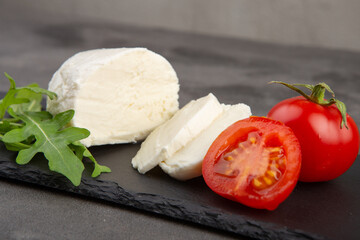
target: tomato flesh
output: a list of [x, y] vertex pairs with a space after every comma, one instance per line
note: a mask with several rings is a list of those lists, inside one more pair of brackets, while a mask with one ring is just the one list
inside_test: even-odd
[[208, 186], [215, 192], [224, 197], [241, 203], [248, 206], [256, 208], [273, 210], [283, 201], [287, 198], [295, 186], [299, 175], [301, 160], [300, 146], [297, 139], [290, 128], [287, 127], [280, 122], [260, 117], [251, 117], [251, 118], [239, 121], [235, 123], [220, 134], [211, 146], [203, 162], [203, 176]]
[[229, 178], [236, 178], [236, 187], [232, 190], [236, 191], [247, 185], [247, 181], [251, 183], [251, 190], [256, 191], [260, 191], [273, 185], [281, 178], [286, 168], [286, 158], [282, 146], [270, 147], [265, 146], [259, 133], [255, 131], [248, 134], [248, 139], [245, 141], [240, 141], [234, 149], [222, 155], [214, 165], [214, 172]]

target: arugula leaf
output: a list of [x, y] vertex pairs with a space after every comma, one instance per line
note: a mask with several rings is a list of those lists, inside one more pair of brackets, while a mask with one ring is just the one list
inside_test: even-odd
[[29, 102], [29, 100], [24, 98], [17, 98], [16, 95], [19, 90], [15, 88], [17, 87], [16, 86], [14, 81], [9, 75], [10, 87], [7, 93], [3, 99], [1, 100], [0, 101], [0, 119], [3, 119], [7, 109], [8, 109], [8, 107], [14, 104], [18, 104], [25, 103]]
[[[7, 143], [20, 143], [33, 135], [36, 139], [35, 143], [30, 148], [26, 149], [20, 150], [16, 160], [17, 164], [27, 164], [34, 156], [37, 152], [42, 152], [48, 160], [50, 170], [63, 174], [65, 176], [76, 186], [80, 184], [82, 172], [84, 168], [84, 166], [80, 159], [76, 156], [68, 145], [73, 142], [88, 137], [90, 133], [88, 130], [79, 128], [71, 127], [61, 130], [60, 129], [66, 125], [70, 121], [74, 114], [74, 110], [68, 110], [68, 111], [57, 114], [53, 119], [48, 112], [26, 112], [16, 116], [26, 124], [23, 128], [11, 130], [5, 134], [2, 140]], [[15, 115], [12, 109], [8, 109], [11, 115]]]
[[96, 177], [100, 175], [101, 173], [106, 172], [111, 172], [111, 169], [105, 166], [98, 164], [94, 157], [93, 156], [90, 152], [84, 145], [77, 141], [75, 142], [73, 142], [70, 146], [75, 152], [77, 156], [79, 159], [83, 159], [83, 157], [86, 157], [90, 159], [94, 164], [94, 168], [93, 172], [91, 176], [94, 177]]
[[13, 129], [13, 128], [9, 121], [8, 120], [4, 120], [0, 122], [0, 134], [2, 134], [6, 133], [9, 129]]
[[[46, 158], [49, 162], [49, 169], [65, 176], [76, 186], [80, 185], [83, 169], [84, 171], [83, 157], [89, 158], [94, 164], [94, 169], [91, 177], [97, 177], [103, 172], [111, 172], [110, 168], [98, 164], [88, 149], [78, 141], [89, 136], [90, 132], [87, 129], [74, 127], [66, 127], [74, 115], [74, 111], [70, 110], [60, 113], [55, 116], [46, 111], [41, 111], [41, 105], [42, 95], [46, 95], [51, 99], [55, 98], [56, 94], [45, 89], [40, 88], [37, 84], [31, 84], [25, 87], [17, 88], [15, 82], [6, 72], [5, 74], [10, 83], [10, 88], [4, 98], [0, 100], [0, 141], [3, 141], [8, 150], [19, 152], [16, 159], [17, 164], [28, 164], [37, 153], [43, 153]], [[10, 115], [10, 118], [3, 118], [6, 114]]]
[[[4, 134], [11, 130], [16, 129], [23, 126], [23, 124], [17, 123], [15, 123], [15, 126], [12, 120], [12, 119], [2, 119], [4, 120], [0, 122], [0, 139], [2, 142], [3, 134]], [[14, 151], [19, 151], [23, 149], [29, 148], [29, 145], [28, 145], [24, 143], [20, 143], [16, 144], [4, 143], [7, 150]]]
[[16, 97], [22, 99], [27, 99], [28, 101], [24, 103], [20, 104], [12, 105], [11, 107], [15, 112], [32, 111], [41, 111], [42, 107], [41, 103], [42, 99], [42, 95], [41, 93], [37, 93], [31, 90], [30, 91], [31, 87], [38, 87], [38, 85], [36, 84], [32, 84], [27, 86], [30, 88], [24, 88], [17, 91], [17, 93]]
[[7, 93], [4, 98], [0, 102], [0, 119], [4, 118], [7, 108], [13, 105], [14, 112], [23, 111], [41, 111], [41, 104], [42, 94], [47, 95], [50, 99], [54, 99], [56, 96], [56, 94], [52, 92], [45, 89], [40, 88], [37, 84], [31, 84], [25, 87], [17, 88], [14, 79], [9, 75], [6, 72], [5, 75], [8, 79], [10, 83], [10, 87]]

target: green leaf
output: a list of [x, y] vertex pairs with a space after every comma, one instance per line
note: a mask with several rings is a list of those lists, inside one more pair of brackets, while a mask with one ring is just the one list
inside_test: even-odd
[[42, 88], [38, 87], [38, 85], [34, 86], [29, 85], [27, 86], [19, 89], [26, 89], [31, 91], [35, 93], [42, 94], [46, 95], [47, 96], [52, 100], [57, 97], [56, 93], [52, 92]]
[[0, 102], [0, 119], [4, 118], [5, 114], [7, 110], [10, 106], [13, 108], [14, 112], [18, 113], [22, 111], [41, 111], [41, 104], [42, 94], [46, 95], [51, 99], [56, 97], [56, 93], [41, 88], [36, 84], [31, 84], [25, 87], [17, 88], [14, 79], [9, 75], [6, 72], [5, 75], [8, 79], [10, 83], [10, 87], [7, 93], [4, 98]]
[[109, 167], [98, 164], [94, 157], [93, 156], [87, 148], [79, 142], [74, 142], [70, 145], [73, 150], [74, 150], [76, 154], [79, 159], [83, 159], [83, 157], [86, 157], [90, 159], [94, 164], [94, 168], [93, 172], [91, 176], [94, 177], [96, 177], [103, 173], [111, 172], [111, 170]]
[[69, 146], [72, 143], [85, 138], [89, 136], [89, 131], [85, 129], [72, 127], [62, 129], [71, 119], [75, 113], [72, 109], [59, 114], [52, 118], [51, 119], [51, 114], [45, 111], [41, 112], [25, 112], [21, 114], [17, 114], [11, 109], [8, 110], [11, 115], [15, 115], [25, 123], [24, 127], [7, 132], [2, 139], [4, 142], [9, 144], [20, 143], [32, 136], [34, 136], [36, 140], [29, 148], [20, 150], [16, 160], [17, 164], [26, 164], [38, 153], [42, 152], [48, 161], [50, 170], [57, 172], [66, 176], [76, 187], [80, 184], [82, 172], [83, 172], [84, 166], [81, 160], [77, 157]]
[[15, 89], [16, 88], [16, 84], [14, 80], [9, 74], [5, 72], [4, 74], [8, 79], [10, 82], [10, 89]]
[[0, 122], [0, 134], [3, 134], [13, 129], [13, 128], [10, 123], [9, 121], [5, 120], [4, 120]]
[[28, 99], [20, 98], [16, 98], [16, 96], [15, 96], [18, 91], [15, 89], [10, 89], [2, 100], [0, 100], [0, 119], [3, 119], [8, 108], [12, 105], [16, 104], [20, 104], [29, 102], [29, 100]]
[[[41, 103], [42, 99], [42, 95], [41, 93], [37, 93], [26, 88], [18, 88], [17, 91], [16, 98], [25, 99], [29, 100], [28, 101], [21, 104], [18, 104], [11, 106], [12, 108], [15, 112], [34, 111], [41, 111], [42, 107]], [[33, 86], [35, 85], [34, 83]]]
[[28, 102], [30, 100], [23, 98], [16, 98], [16, 95], [18, 91], [16, 88], [16, 85], [14, 80], [11, 76], [6, 73], [5, 74], [5, 75], [8, 79], [10, 83], [10, 87], [7, 93], [4, 98], [0, 100], [0, 118], [1, 120], [4, 116], [8, 107], [14, 104], [19, 104]]
[[[66, 111], [58, 114], [54, 117], [48, 111], [41, 111], [41, 103], [43, 95], [47, 96], [51, 99], [55, 98], [56, 94], [45, 89], [40, 88], [37, 84], [33, 84], [23, 87], [17, 87], [13, 78], [5, 72], [5, 75], [10, 83], [10, 88], [4, 98], [0, 100], [0, 141], [3, 141], [7, 150], [19, 152], [15, 161], [19, 164], [28, 164], [37, 153], [43, 153], [49, 162], [49, 166], [50, 170], [55, 171], [65, 176], [77, 187], [80, 183], [84, 166], [82, 162], [83, 157], [88, 157], [95, 165], [92, 175], [95, 178], [103, 172], [111, 172], [110, 168], [98, 164], [87, 148], [78, 141], [89, 136], [89, 131], [85, 129], [72, 127], [66, 127], [75, 114], [73, 110]], [[7, 113], [10, 117], [4, 118]]]
[[31, 146], [21, 143], [4, 143], [7, 150], [12, 151], [18, 151], [29, 148]]

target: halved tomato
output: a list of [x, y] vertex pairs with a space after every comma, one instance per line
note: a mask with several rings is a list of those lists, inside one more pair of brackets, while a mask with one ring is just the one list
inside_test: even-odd
[[254, 208], [273, 210], [290, 195], [296, 184], [298, 179], [301, 165], [301, 154], [300, 145], [298, 140], [291, 129], [280, 122], [263, 117], [251, 117], [247, 119], [241, 120], [233, 124], [221, 133], [213, 143], [209, 149], [204, 159], [202, 169], [203, 176], [206, 183], [214, 192], [224, 197]]

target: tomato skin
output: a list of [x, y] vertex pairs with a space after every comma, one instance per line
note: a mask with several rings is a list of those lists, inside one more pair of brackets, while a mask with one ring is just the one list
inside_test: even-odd
[[338, 177], [348, 170], [355, 160], [359, 150], [359, 131], [353, 119], [347, 113], [347, 121], [348, 129], [344, 127], [340, 129], [341, 115], [335, 105], [327, 106], [322, 106], [307, 100], [303, 97], [295, 97], [281, 101], [270, 110], [268, 117], [282, 122], [291, 128], [299, 140], [301, 146], [302, 156], [302, 165], [299, 180], [305, 182], [318, 182], [331, 180]]
[[[299, 176], [301, 164], [301, 154], [300, 145], [296, 137], [291, 129], [280, 122], [263, 117], [252, 117], [239, 121], [233, 124], [221, 133], [210, 147], [203, 161], [202, 174], [207, 185], [216, 193], [228, 199], [239, 202], [250, 207], [261, 209], [273, 210], [290, 195], [296, 184]], [[253, 130], [261, 131], [261, 136], [265, 138], [269, 135], [275, 134], [283, 147], [287, 158], [286, 169], [278, 182], [267, 189], [259, 191], [253, 191], [248, 187], [237, 190], [233, 190], [236, 183], [233, 179], [221, 176], [214, 171], [214, 166], [219, 160], [219, 158], [231, 149], [232, 146], [238, 143], [239, 139]]]

